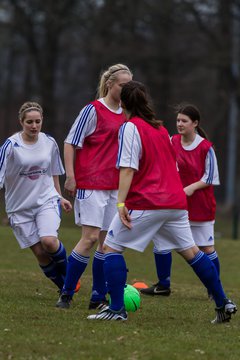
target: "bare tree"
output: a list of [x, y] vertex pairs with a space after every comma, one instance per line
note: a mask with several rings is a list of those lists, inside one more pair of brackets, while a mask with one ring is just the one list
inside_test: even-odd
[[77, 0], [65, 0], [55, 1], [51, 0], [46, 2], [40, 1], [33, 2], [28, 0], [10, 0], [12, 8], [12, 17], [11, 26], [25, 41], [31, 61], [34, 65], [37, 81], [39, 85], [38, 93], [49, 121], [47, 125], [48, 131], [53, 132], [57, 126], [56, 121], [56, 104], [55, 93], [56, 75], [60, 53], [60, 42], [63, 31], [68, 27], [74, 13]]

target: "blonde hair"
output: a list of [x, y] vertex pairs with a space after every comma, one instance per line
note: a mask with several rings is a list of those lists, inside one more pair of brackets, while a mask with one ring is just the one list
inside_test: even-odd
[[22, 122], [24, 120], [25, 116], [26, 113], [33, 110], [38, 111], [43, 117], [43, 110], [41, 106], [37, 103], [36, 102], [32, 102], [28, 101], [29, 102], [26, 102], [20, 107], [19, 112], [19, 118]]
[[131, 76], [133, 75], [129, 68], [126, 65], [122, 64], [117, 64], [110, 66], [107, 70], [103, 71], [100, 76], [100, 79], [97, 91], [97, 98], [101, 98], [106, 96], [108, 92], [107, 82], [115, 82], [119, 74], [119, 73], [123, 72], [127, 73]]

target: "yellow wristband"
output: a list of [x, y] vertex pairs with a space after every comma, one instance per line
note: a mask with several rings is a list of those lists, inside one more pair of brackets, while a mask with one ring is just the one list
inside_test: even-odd
[[125, 206], [125, 203], [124, 202], [120, 203], [121, 202], [117, 203], [117, 208], [121, 208]]

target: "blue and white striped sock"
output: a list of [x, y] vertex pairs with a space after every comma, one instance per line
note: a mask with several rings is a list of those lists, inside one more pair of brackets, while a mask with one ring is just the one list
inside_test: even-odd
[[104, 271], [104, 260], [105, 255], [99, 251], [95, 251], [95, 253], [92, 265], [92, 271], [93, 279], [92, 292], [91, 301], [97, 301], [106, 300], [107, 289], [105, 280]]
[[61, 290], [64, 284], [64, 279], [57, 269], [57, 267], [53, 260], [52, 262], [45, 266], [39, 264], [40, 267], [46, 277], [48, 278]]
[[67, 262], [67, 256], [65, 248], [62, 242], [59, 242], [59, 246], [58, 250], [54, 253], [48, 253], [49, 255], [53, 260], [56, 263], [58, 271], [65, 277], [66, 276]]
[[190, 265], [193, 269], [196, 274], [205, 286], [213, 296], [214, 299], [217, 307], [219, 307], [223, 306], [225, 297], [227, 296], [225, 294], [215, 266], [205, 253], [201, 251], [199, 251], [194, 258], [189, 261], [188, 261]]
[[104, 272], [107, 285], [108, 293], [110, 294], [111, 300], [110, 308], [115, 311], [122, 309], [124, 305], [124, 287], [126, 283], [127, 275], [127, 270], [125, 261], [123, 255], [119, 253], [107, 253], [105, 256], [104, 268]]
[[154, 247], [153, 251], [154, 255], [156, 268], [159, 281], [160, 284], [164, 287], [169, 288], [170, 286], [171, 267], [172, 263], [172, 256], [171, 251], [168, 250], [164, 251], [158, 251], [156, 247]]
[[90, 258], [85, 256], [80, 255], [80, 254], [73, 250], [71, 254], [68, 259], [67, 270], [63, 291], [69, 295], [73, 296], [77, 283], [79, 279], [85, 270], [89, 261]]
[[207, 255], [209, 258], [214, 264], [216, 268], [218, 275], [220, 275], [220, 264], [217, 252], [216, 251], [212, 251], [214, 252], [207, 254]]

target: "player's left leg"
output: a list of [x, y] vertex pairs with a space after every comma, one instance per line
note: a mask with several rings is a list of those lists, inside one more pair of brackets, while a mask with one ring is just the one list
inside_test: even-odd
[[91, 298], [89, 304], [89, 309], [101, 309], [104, 305], [108, 304], [108, 302], [106, 298], [107, 290], [104, 272], [104, 263], [105, 257], [103, 249], [103, 243], [105, 239], [106, 235], [106, 231], [101, 231], [99, 237], [99, 243], [95, 252], [92, 264], [92, 270], [93, 280]]
[[[205, 253], [212, 262], [214, 265], [216, 269], [218, 276], [220, 276], [220, 264], [217, 252], [216, 251], [214, 248], [214, 246], [199, 246], [199, 249]], [[207, 290], [208, 294], [208, 297], [211, 301], [213, 298], [213, 297], [210, 290], [208, 288]]]
[[58, 241], [58, 230], [60, 225], [61, 219], [61, 212], [58, 199], [54, 198], [42, 205], [36, 214], [36, 223], [41, 243], [44, 249], [55, 263], [58, 271], [64, 278], [66, 276], [67, 260], [67, 256], [65, 248], [62, 242]]
[[215, 265], [218, 275], [220, 275], [220, 264], [217, 252], [216, 251], [214, 245], [215, 242], [214, 237], [214, 224], [211, 222], [203, 222], [199, 225], [193, 224], [190, 221], [191, 229], [192, 233], [195, 244], [197, 245], [199, 249], [205, 253], [213, 263]]
[[170, 285], [171, 268], [172, 262], [172, 255], [170, 250], [160, 251], [155, 246], [153, 250], [155, 262], [158, 278], [158, 282], [150, 287], [146, 288], [140, 290], [141, 293], [147, 295], [154, 295], [169, 296], [171, 292]]
[[127, 314], [124, 307], [124, 287], [126, 283], [127, 277], [127, 270], [125, 261], [123, 255], [119, 252], [112, 248], [106, 246], [106, 250], [104, 266], [104, 272], [107, 285], [108, 292], [111, 298], [111, 303], [109, 307], [108, 306], [104, 308], [97, 314], [92, 315], [88, 316], [88, 320], [127, 320]]
[[217, 272], [220, 277], [220, 263], [219, 258], [217, 252], [214, 247], [215, 246], [202, 246], [198, 248], [205, 253], [213, 263], [215, 266]]
[[[214, 247], [214, 226], [213, 222], [203, 222], [198, 225], [194, 224], [190, 222], [193, 238], [195, 242], [199, 249], [205, 253], [207, 255], [214, 265], [218, 274], [219, 276], [220, 274], [220, 264], [219, 260], [218, 255]], [[208, 289], [208, 295], [210, 299], [212, 299], [212, 295]]]
[[164, 221], [165, 216], [162, 215], [162, 211], [129, 210], [129, 212], [131, 217], [132, 225], [131, 231], [124, 226], [121, 221], [118, 214], [116, 214], [111, 224], [104, 243], [106, 254], [105, 253], [104, 271], [108, 292], [111, 298], [111, 302], [110, 306], [102, 310], [99, 314], [91, 315], [87, 319], [112, 320], [127, 320], [127, 315], [124, 306], [124, 289], [127, 278], [127, 270], [125, 261], [122, 253], [126, 247], [143, 252], [147, 246], [152, 240]]
[[95, 202], [98, 208], [95, 215], [98, 220], [98, 224], [101, 225], [101, 230], [99, 236], [99, 242], [96, 250], [94, 256], [92, 264], [92, 276], [93, 280], [91, 297], [89, 305], [89, 309], [100, 309], [108, 303], [106, 298], [107, 290], [105, 278], [104, 273], [104, 256], [103, 245], [106, 235], [107, 231], [112, 220], [117, 211], [116, 203], [117, 203], [117, 190], [110, 190], [108, 191], [95, 191], [93, 195], [95, 199]]
[[168, 249], [170, 243], [184, 258], [187, 261], [206, 288], [210, 291], [216, 304], [217, 318], [217, 322], [229, 321], [231, 317], [231, 314], [237, 311], [236, 305], [227, 298], [222, 286], [220, 279], [216, 270], [215, 266], [205, 253], [204, 253], [195, 245], [189, 223], [187, 212], [178, 210], [180, 211], [173, 211], [172, 216], [164, 225], [158, 235], [158, 237], [153, 240], [158, 249]]
[[45, 250], [42, 245], [41, 242], [38, 242], [30, 247], [30, 248], [37, 259], [37, 260], [42, 271], [47, 278], [48, 278], [61, 290], [64, 284], [64, 279], [62, 275], [59, 272], [56, 265]]
[[[48, 277], [60, 290], [63, 285], [63, 276], [59, 272], [55, 263], [43, 247], [41, 242], [39, 238], [39, 229], [36, 220], [36, 213], [32, 209], [28, 209], [19, 213], [15, 213], [10, 219], [12, 228], [15, 236], [19, 244], [22, 249], [26, 248], [30, 248], [36, 258], [41, 269], [47, 278]], [[56, 235], [56, 231], [55, 229], [53, 235]], [[37, 208], [36, 212], [39, 210]]]
[[58, 240], [58, 238], [51, 236], [44, 236], [40, 238], [40, 240], [45, 251], [47, 252], [49, 256], [54, 262], [55, 263], [59, 273], [64, 277], [66, 276], [67, 262], [67, 254], [64, 246], [63, 243]]
[[225, 322], [230, 320], [232, 315], [237, 311], [237, 307], [232, 301], [228, 299], [224, 291], [218, 274], [214, 265], [207, 255], [200, 251], [198, 247], [195, 246], [189, 249], [181, 251], [180, 254], [185, 258], [196, 274], [205, 286], [211, 293], [215, 302], [216, 306], [216, 319], [214, 319], [214, 322]]

